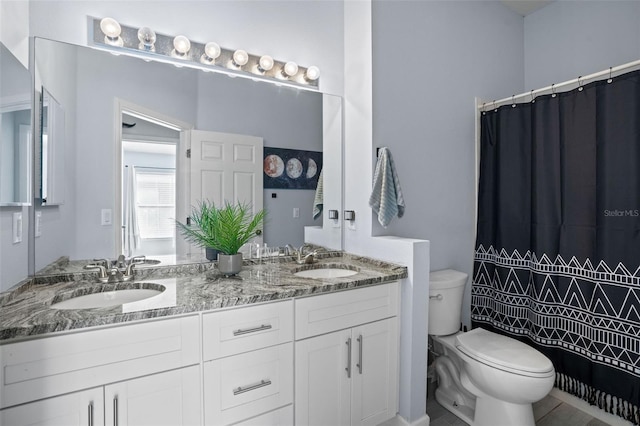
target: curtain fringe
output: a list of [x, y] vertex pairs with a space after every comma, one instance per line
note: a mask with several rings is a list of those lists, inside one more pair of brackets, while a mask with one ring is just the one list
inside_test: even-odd
[[640, 426], [640, 408], [621, 398], [611, 395], [587, 385], [573, 378], [561, 373], [556, 373], [555, 386], [559, 389], [583, 400], [609, 413], [622, 418], [637, 426]]

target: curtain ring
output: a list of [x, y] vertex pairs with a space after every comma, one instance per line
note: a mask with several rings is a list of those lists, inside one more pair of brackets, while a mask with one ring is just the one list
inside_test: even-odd
[[495, 99], [493, 102], [494, 113], [495, 112], [497, 112], [496, 103]]
[[551, 85], [552, 97], [553, 98], [555, 98], [557, 95], [555, 91], [555, 87], [554, 89], [555, 83]]
[[578, 79], [578, 91], [583, 91], [583, 87], [581, 81], [582, 76], [579, 76]]
[[530, 94], [531, 98], [531, 103], [535, 103], [534, 90], [531, 90]]
[[612, 81], [612, 67], [610, 67], [609, 70], [609, 77], [607, 81], [607, 83], [612, 83], [613, 79]]
[[483, 102], [481, 110], [482, 115], [486, 115], [486, 110], [485, 108], [486, 102]]
[[511, 97], [512, 103], [512, 108], [515, 108], [516, 106], [515, 99], [514, 101], [515, 95], [512, 95], [512, 99]]

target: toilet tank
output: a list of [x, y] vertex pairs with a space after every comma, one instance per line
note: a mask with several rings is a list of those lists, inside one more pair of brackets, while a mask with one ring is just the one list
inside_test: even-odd
[[468, 274], [458, 271], [449, 269], [430, 272], [430, 279], [429, 302], [428, 327], [428, 334], [438, 336], [454, 334], [460, 329], [462, 302], [465, 285], [467, 280]]

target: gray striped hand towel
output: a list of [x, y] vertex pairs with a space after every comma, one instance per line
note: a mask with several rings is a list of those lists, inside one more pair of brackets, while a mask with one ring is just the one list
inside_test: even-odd
[[400, 185], [400, 183], [391, 154], [388, 148], [384, 147], [379, 150], [377, 163], [374, 175], [372, 193], [369, 200], [370, 207], [377, 213], [378, 221], [383, 227], [387, 227], [394, 216], [402, 217], [405, 209], [405, 205]]

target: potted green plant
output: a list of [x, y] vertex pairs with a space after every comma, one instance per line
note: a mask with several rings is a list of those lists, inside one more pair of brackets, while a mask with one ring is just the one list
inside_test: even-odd
[[251, 240], [261, 228], [265, 215], [265, 211], [261, 210], [254, 214], [250, 205], [240, 202], [233, 204], [226, 201], [223, 207], [217, 208], [211, 203], [203, 201], [192, 211], [192, 221], [195, 227], [190, 227], [179, 222], [180, 229], [186, 239], [200, 245], [206, 244], [206, 246], [218, 250], [218, 267], [224, 275], [235, 275], [242, 269], [242, 254], [238, 252], [242, 246]]
[[213, 219], [216, 213], [216, 208], [213, 202], [208, 202], [207, 199], [199, 202], [197, 206], [192, 206], [190, 218], [190, 222], [187, 224], [176, 221], [179, 230], [186, 240], [191, 243], [205, 249], [206, 257], [208, 260], [212, 261], [217, 259], [218, 250], [214, 248], [214, 231], [212, 225]]

